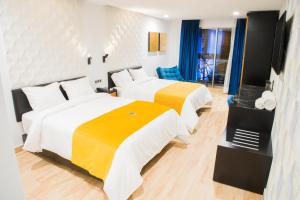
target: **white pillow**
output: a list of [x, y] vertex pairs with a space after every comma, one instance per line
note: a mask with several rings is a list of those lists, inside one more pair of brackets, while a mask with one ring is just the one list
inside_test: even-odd
[[144, 80], [148, 78], [148, 76], [144, 70], [145, 69], [141, 68], [139, 69], [129, 69], [129, 71], [132, 77], [135, 81], [138, 80]]
[[66, 102], [66, 100], [59, 88], [59, 83], [56, 82], [49, 85], [40, 87], [28, 87], [22, 88], [23, 92], [25, 93], [30, 104], [30, 105], [34, 111], [46, 109], [62, 103]]
[[86, 76], [85, 78], [81, 78], [76, 80], [70, 81], [61, 82], [60, 84], [61, 84], [63, 88], [66, 92], [69, 99], [70, 100], [74, 99], [78, 97], [94, 94], [95, 94], [94, 90], [91, 87], [89, 83], [89, 80]]
[[125, 87], [133, 82], [133, 80], [128, 71], [126, 70], [122, 70], [122, 71], [115, 73], [113, 73], [111, 77], [117, 87]]

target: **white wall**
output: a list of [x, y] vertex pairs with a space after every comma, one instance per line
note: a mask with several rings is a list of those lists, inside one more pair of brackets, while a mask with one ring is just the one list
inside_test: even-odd
[[25, 86], [65, 79], [83, 75], [86, 73], [85, 58], [85, 50], [80, 33], [78, 23], [79, 19], [78, 4], [76, 0], [48, 0], [44, 1], [36, 0], [27, 0], [25, 1], [14, 0], [0, 1], [0, 24], [2, 28], [5, 48], [6, 48], [7, 60], [9, 67], [10, 77], [13, 89]]
[[[109, 21], [107, 17], [107, 7], [103, 6], [97, 4], [89, 3], [85, 1], [79, 1], [80, 15], [80, 28], [85, 46], [89, 55], [93, 57], [91, 65], [88, 66], [88, 75], [94, 87], [102, 87], [106, 85], [105, 79], [107, 70], [105, 64], [102, 63], [102, 57], [104, 54], [104, 49], [106, 42], [108, 39], [108, 28], [107, 28]], [[102, 83], [95, 85], [93, 80], [98, 80], [101, 79]]]
[[0, 80], [0, 125], [1, 129], [0, 134], [1, 139], [0, 142], [0, 164], [1, 168], [0, 173], [0, 199], [10, 199], [19, 200], [24, 199], [21, 187], [21, 182], [19, 174], [19, 170], [14, 152], [14, 148], [13, 148], [11, 135], [13, 130], [11, 124], [7, 119], [6, 101], [5, 101], [1, 77]]
[[179, 64], [179, 54], [180, 44], [181, 26], [181, 20], [171, 20], [170, 23], [168, 34], [168, 39], [169, 37], [167, 56], [168, 54], [168, 66], [174, 66]]
[[202, 29], [206, 29], [223, 28], [231, 28], [235, 26], [235, 19], [205, 19], [200, 21], [200, 26]]
[[299, 0], [285, 0], [285, 4], [281, 11], [288, 9], [288, 17], [294, 15], [294, 22], [288, 51], [287, 60], [285, 67], [284, 72], [278, 76], [273, 71], [270, 78], [275, 81], [274, 90], [276, 97], [277, 105], [272, 133], [273, 155], [273, 159], [271, 171], [269, 177], [268, 184], [264, 194], [266, 200], [300, 199], [300, 130], [300, 89], [299, 87], [300, 77], [300, 7]]
[[11, 124], [7, 118], [6, 99], [5, 101], [4, 94], [2, 84], [2, 79], [0, 78], [0, 123], [1, 130], [0, 133], [1, 140], [0, 141], [0, 164], [1, 168], [0, 173], [0, 199], [10, 199], [19, 200], [24, 199], [21, 187], [21, 182], [19, 174], [19, 170], [14, 152], [14, 148], [13, 148], [11, 135], [13, 130]]
[[7, 69], [5, 65], [1, 70], [1, 75], [5, 85], [5, 96], [8, 102], [8, 110], [10, 117], [9, 119], [14, 123], [13, 137], [15, 146], [22, 144], [21, 139], [22, 129], [20, 129], [20, 124], [17, 124], [14, 115], [14, 109], [12, 105], [11, 93], [11, 89], [59, 80], [80, 76], [86, 74], [85, 57], [85, 49], [83, 45], [78, 23], [79, 19], [78, 4], [76, 0], [48, 0], [46, 1], [32, 0], [21, 1], [17, 0], [11, 0], [7, 1], [0, 1], [0, 36], [4, 46], [7, 64]]
[[9, 68], [7, 64], [6, 53], [4, 49], [4, 43], [2, 35], [2, 30], [0, 26], [0, 64], [1, 68], [0, 71], [1, 87], [3, 88], [2, 92], [4, 96], [3, 97], [5, 101], [6, 117], [8, 120], [10, 124], [9, 125], [11, 128], [11, 132], [9, 132], [11, 135], [12, 140], [13, 138], [14, 144], [15, 146], [19, 146], [22, 144], [22, 140], [20, 136], [22, 133], [22, 129], [18, 123], [16, 122], [15, 117], [14, 109], [11, 92], [11, 87], [12, 89], [11, 82], [9, 72]]
[[[21, 187], [19, 172], [13, 146], [12, 134], [15, 128], [15, 124], [12, 123], [14, 117], [8, 108], [12, 107], [10, 98], [7, 97], [9, 92], [7, 84], [9, 84], [8, 77], [8, 73], [6, 61], [5, 57], [5, 53], [3, 44], [2, 35], [0, 35], [0, 64], [1, 68], [0, 73], [1, 74], [0, 79], [0, 125], [1, 129], [0, 134], [0, 164], [1, 168], [0, 173], [0, 199], [10, 199], [19, 200], [24, 199]], [[18, 142], [18, 138], [13, 138], [17, 139]]]
[[[101, 79], [102, 83], [96, 86], [107, 86], [107, 72], [111, 70], [139, 65], [143, 65], [148, 73], [151, 75], [155, 75], [155, 70], [158, 65], [166, 65], [167, 61], [167, 57], [166, 53], [148, 53], [148, 32], [152, 31], [157, 32], [168, 32], [169, 23], [167, 21], [150, 17], [137, 13], [108, 6], [103, 6], [85, 1], [80, 3], [81, 13], [81, 28], [83, 31], [83, 37], [87, 48], [87, 52], [93, 57], [93, 64], [89, 68], [90, 79], [94, 80]], [[102, 56], [106, 53], [110, 54], [109, 55], [106, 63], [102, 63]]]
[[108, 29], [108, 35], [106, 43], [104, 49], [105, 52], [109, 53], [106, 69], [115, 69], [133, 66], [136, 65], [143, 65], [145, 69], [150, 75], [154, 75], [156, 67], [160, 65], [165, 65], [167, 62], [167, 57], [166, 53], [148, 53], [148, 32], [167, 32], [169, 25], [167, 21], [150, 17], [137, 13], [119, 9], [112, 7], [107, 7]]

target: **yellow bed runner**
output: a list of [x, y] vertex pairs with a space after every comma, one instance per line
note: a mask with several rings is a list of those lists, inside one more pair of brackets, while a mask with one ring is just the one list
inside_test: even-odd
[[169, 109], [168, 107], [154, 104], [148, 102], [136, 101], [134, 102], [116, 109], [90, 121], [85, 123], [76, 129], [73, 136], [72, 147], [72, 162], [78, 166], [86, 170], [95, 177], [105, 180], [106, 177], [111, 165], [115, 152], [123, 141], [132, 134]]
[[154, 102], [160, 104], [167, 106], [174, 109], [180, 114], [184, 103], [189, 94], [190, 94], [195, 90], [202, 86], [201, 85], [201, 84], [186, 82], [176, 82], [156, 92]]

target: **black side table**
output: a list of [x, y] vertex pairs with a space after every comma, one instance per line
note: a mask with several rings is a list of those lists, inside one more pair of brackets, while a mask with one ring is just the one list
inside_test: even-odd
[[255, 99], [261, 96], [264, 89], [253, 86], [244, 86], [241, 89], [233, 104], [230, 105], [226, 130], [225, 130], [222, 138], [218, 146], [215, 164], [213, 180], [222, 183], [257, 193], [262, 194], [267, 183], [272, 161], [272, 147], [271, 134], [275, 111], [259, 110], [255, 108]]
[[111, 95], [116, 97], [117, 95], [117, 89], [113, 88], [112, 87], [109, 91], [109, 89], [105, 87], [106, 88], [96, 88], [96, 92], [99, 93], [106, 93], [111, 94]]

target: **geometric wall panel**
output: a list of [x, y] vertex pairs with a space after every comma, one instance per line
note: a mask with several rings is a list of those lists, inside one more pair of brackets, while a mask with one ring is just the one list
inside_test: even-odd
[[285, 0], [285, 4], [284, 8], [288, 11], [288, 17], [294, 15], [294, 19], [285, 67], [283, 73], [278, 76], [272, 73], [271, 79], [275, 80], [274, 88], [274, 92], [276, 96], [277, 106], [272, 133], [273, 155], [273, 161], [266, 190], [264, 195], [266, 200], [296, 199], [300, 199], [300, 117], [300, 100], [298, 97], [300, 94], [300, 89], [299, 85], [300, 79], [300, 56], [299, 52], [300, 42], [300, 5], [299, 0]]
[[0, 1], [0, 24], [2, 31], [7, 56], [7, 60], [10, 70], [10, 76], [13, 88], [17, 88], [21, 87], [70, 78], [77, 77], [86, 74], [86, 63], [84, 57], [86, 53], [85, 47], [81, 43], [80, 31], [78, 29], [78, 2], [75, 0], [49, 0], [45, 1], [37, 0], [9, 0], [5, 1]]
[[165, 66], [167, 63], [167, 56], [159, 53], [154, 54], [148, 52], [148, 32], [156, 32], [167, 31], [167, 22], [154, 18], [143, 15], [138, 13], [112, 7], [108, 7], [107, 10], [110, 27], [108, 33], [108, 40], [105, 47], [105, 52], [109, 53], [108, 62], [108, 67], [110, 70], [138, 65], [143, 65], [147, 73], [151, 75], [155, 75], [155, 70], [157, 66]]

